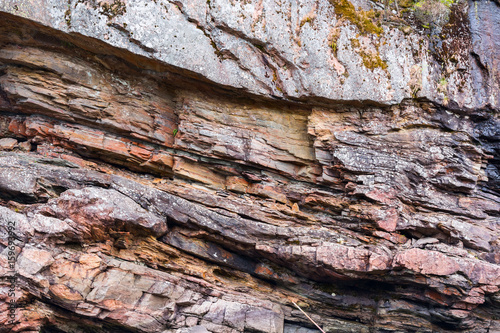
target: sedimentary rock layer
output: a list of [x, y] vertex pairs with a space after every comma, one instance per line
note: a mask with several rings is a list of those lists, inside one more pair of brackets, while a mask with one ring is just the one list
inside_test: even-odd
[[[332, 89], [330, 95], [300, 88], [295, 96], [284, 82], [280, 92], [255, 89], [239, 72], [215, 71], [209, 59], [196, 76], [191, 58], [184, 58], [185, 65], [142, 53], [157, 47], [136, 36], [133, 44], [119, 45], [111, 35], [108, 43], [127, 48], [118, 49], [86, 36], [67, 33], [3, 12], [0, 27], [0, 137], [0, 197], [1, 267], [0, 332], [215, 332], [310, 333], [319, 331], [296, 306], [301, 308], [326, 332], [500, 332], [500, 264], [499, 119], [494, 84], [489, 91], [472, 90], [486, 99], [452, 104], [453, 92], [426, 87], [432, 94], [382, 98], [360, 89], [361, 97]], [[207, 35], [235, 31], [221, 23], [207, 33], [202, 18], [193, 19], [205, 1], [197, 7], [167, 3], [169, 10]], [[74, 13], [84, 5], [99, 11], [86, 1], [68, 2], [70, 21], [56, 27], [61, 30], [84, 29], [90, 34], [93, 14], [90, 8], [85, 19]], [[17, 312], [12, 324], [9, 320], [9, 244], [15, 244]], [[477, 65], [490, 82], [498, 82], [497, 58], [482, 58], [488, 47], [470, 57], [492, 65]], [[385, 93], [383, 67], [373, 71]], [[44, 12], [58, 9], [61, 5], [39, 2]], [[142, 2], [135, 1], [125, 8], [137, 14]], [[110, 16], [109, 29], [119, 20], [126, 15]], [[207, 1], [213, 19], [218, 2]], [[46, 17], [43, 11], [38, 22], [54, 26]], [[258, 41], [236, 34], [239, 38], [250, 44]], [[298, 60], [283, 60], [288, 68]], [[400, 80], [391, 71], [391, 80]], [[196, 44], [193, 36], [184, 37]]]
[[[361, 0], [323, 0], [277, 1], [273, 0], [237, 1], [211, 0], [176, 0], [4, 0], [0, 5], [0, 11], [34, 20], [47, 26], [78, 36], [88, 36], [141, 56], [151, 61], [140, 61], [129, 56], [130, 61], [141, 67], [156, 70], [159, 62], [169, 65], [170, 69], [233, 89], [246, 90], [256, 94], [296, 100], [326, 99], [344, 101], [362, 101], [390, 105], [414, 97], [423, 98], [455, 108], [469, 108], [500, 107], [500, 93], [498, 49], [500, 40], [499, 5], [492, 1], [441, 1], [436, 0], [400, 1], [401, 11], [396, 13], [394, 4], [384, 7], [385, 2]], [[84, 48], [90, 46], [76, 38], [72, 41]]]

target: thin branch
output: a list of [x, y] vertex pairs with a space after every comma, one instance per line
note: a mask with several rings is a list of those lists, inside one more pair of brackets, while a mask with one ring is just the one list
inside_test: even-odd
[[292, 301], [292, 302], [308, 319], [323, 333], [324, 333], [326, 332], [322, 329], [320, 327], [315, 321], [300, 308], [296, 303]]

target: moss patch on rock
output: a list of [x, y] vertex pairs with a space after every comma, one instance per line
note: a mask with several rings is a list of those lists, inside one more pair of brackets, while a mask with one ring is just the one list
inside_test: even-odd
[[98, 9], [100, 14], [107, 16], [109, 20], [110, 20], [118, 16], [124, 15], [127, 11], [127, 7], [125, 2], [121, 0], [113, 0], [111, 4], [109, 1], [85, 0], [78, 0], [75, 4], [75, 6], [81, 3], [88, 5], [94, 9]]
[[378, 19], [380, 17], [380, 13], [373, 10], [367, 11], [361, 10], [357, 10], [351, 2], [347, 0], [329, 0], [335, 9], [335, 13], [342, 18], [346, 19], [352, 23], [357, 26], [361, 34], [375, 34], [379, 36], [383, 33], [383, 29]]
[[358, 54], [361, 56], [363, 64], [367, 69], [373, 70], [376, 68], [380, 68], [387, 71], [388, 66], [386, 61], [382, 60], [378, 51], [378, 47], [376, 52], [370, 51], [366, 49], [362, 46], [360, 42], [356, 37], [350, 40], [353, 50], [359, 49]]
[[126, 11], [126, 7], [125, 3], [119, 0], [114, 0], [113, 3], [109, 4], [104, 2], [99, 2], [100, 8], [100, 13], [104, 15], [111, 19], [117, 16], [123, 15]]
[[420, 0], [413, 5], [413, 9], [415, 16], [424, 26], [428, 26], [432, 25], [437, 26], [442, 26], [446, 24], [449, 20], [450, 12], [450, 8], [457, 0]]
[[386, 61], [382, 60], [379, 54], [377, 53], [371, 53], [361, 50], [359, 53], [362, 59], [364, 66], [369, 69], [373, 70], [376, 68], [380, 68], [384, 70], [388, 68]]

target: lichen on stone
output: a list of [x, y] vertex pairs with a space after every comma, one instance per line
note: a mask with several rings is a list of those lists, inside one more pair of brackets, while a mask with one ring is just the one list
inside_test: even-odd
[[358, 39], [357, 38], [353, 38], [352, 40], [351, 38], [351, 44], [354, 48], [358, 48], [360, 47], [360, 43]]
[[334, 55], [337, 56], [337, 51], [338, 47], [337, 42], [338, 44], [338, 39], [340, 38], [340, 34], [341, 32], [339, 27], [335, 27], [331, 32], [329, 38], [329, 45], [332, 50]]
[[366, 11], [358, 9], [348, 0], [329, 0], [334, 7], [335, 8], [335, 12], [341, 19], [345, 19], [352, 23], [359, 29], [360, 33], [365, 34], [375, 34], [379, 36], [383, 33], [383, 29], [380, 22], [378, 20], [380, 14], [377, 15], [377, 12], [373, 10]]
[[299, 26], [300, 26], [301, 29], [306, 23], [312, 24], [312, 23], [314, 19], [314, 18], [310, 16], [308, 16], [304, 17], [301, 21]]
[[102, 14], [108, 17], [108, 19], [112, 19], [117, 16], [123, 15], [126, 11], [126, 7], [125, 3], [120, 0], [114, 0], [112, 4], [109, 4], [105, 2], [99, 2], [100, 12]]
[[360, 41], [356, 38], [353, 38], [350, 40], [353, 50], [357, 50], [357, 52], [360, 56], [362, 60], [364, 66], [368, 69], [373, 70], [377, 68], [380, 68], [387, 71], [388, 66], [386, 61], [382, 60], [379, 53], [378, 48], [376, 48], [376, 51], [369, 50], [361, 45]]
[[[113, 0], [111, 4], [110, 1], [84, 0], [77, 0], [75, 6], [80, 3], [86, 4], [92, 8], [98, 10], [100, 14], [106, 16], [110, 20], [116, 17], [116, 16], [120, 16], [126, 13], [127, 9], [125, 1], [119, 0]], [[72, 0], [68, 0], [69, 4]]]
[[424, 27], [437, 26], [441, 27], [446, 24], [449, 20], [450, 14], [450, 7], [458, 1], [454, 0], [420, 0], [413, 5], [412, 8], [416, 18], [422, 23]]
[[384, 70], [388, 68], [387, 62], [381, 59], [380, 55], [377, 53], [372, 53], [361, 50], [359, 53], [362, 59], [363, 63], [364, 66], [369, 69], [373, 70], [376, 68], [380, 68]]

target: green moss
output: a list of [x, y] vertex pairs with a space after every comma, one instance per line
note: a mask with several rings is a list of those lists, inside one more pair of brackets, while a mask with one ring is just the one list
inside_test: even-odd
[[330, 38], [329, 46], [331, 47], [335, 56], [337, 56], [337, 52], [338, 48], [337, 42], [340, 36], [340, 29], [336, 28]]
[[351, 40], [351, 44], [353, 48], [358, 48], [360, 47], [360, 43], [358, 39], [354, 38], [352, 39]]
[[108, 17], [108, 19], [111, 19], [117, 16], [122, 15], [126, 12], [126, 7], [125, 3], [120, 0], [114, 0], [112, 4], [104, 3], [100, 3], [101, 14], [102, 14]]
[[262, 51], [264, 51], [264, 47], [262, 45], [254, 44], [253, 44], [255, 47]]
[[408, 8], [412, 7], [415, 3], [415, 1], [413, 0], [399, 0], [398, 3], [401, 8]]
[[376, 68], [381, 68], [384, 70], [386, 70], [388, 66], [386, 62], [387, 61], [385, 61], [381, 59], [379, 54], [374, 54], [368, 53], [362, 50], [359, 53], [362, 58], [363, 63], [366, 68], [373, 70]]
[[331, 41], [330, 46], [334, 52], [335, 55], [337, 51], [337, 42], [335, 41]]
[[310, 23], [311, 24], [313, 20], [311, 17], [308, 16], [304, 18], [300, 23], [300, 28], [302, 28], [306, 23]]
[[421, 0], [413, 4], [412, 9], [416, 18], [421, 22], [424, 28], [430, 28], [430, 26], [443, 26], [449, 21], [450, 7], [458, 1], [456, 0]]
[[73, 43], [66, 41], [62, 40], [61, 43], [63, 47], [71, 49], [76, 47]]
[[358, 27], [359, 31], [363, 34], [375, 34], [380, 36], [384, 31], [379, 22], [377, 22], [377, 16], [375, 10], [365, 11], [361, 10], [357, 10], [351, 2], [347, 0], [329, 0], [334, 7], [336, 14], [342, 18], [344, 18], [351, 22]]
[[68, 0], [68, 7], [66, 11], [65, 10], [64, 18], [68, 28], [71, 28], [71, 2], [72, 1]]

